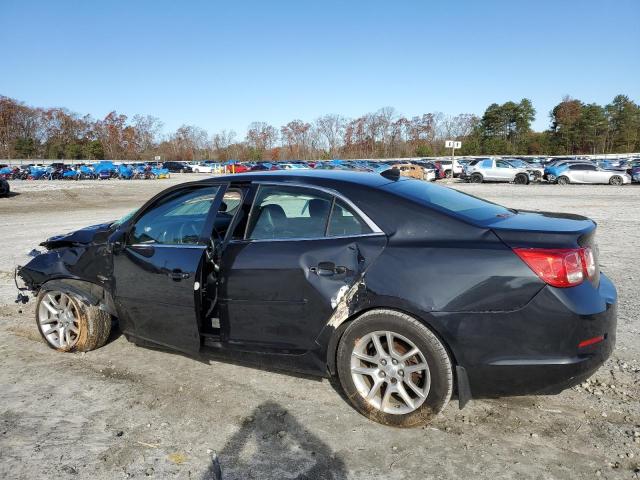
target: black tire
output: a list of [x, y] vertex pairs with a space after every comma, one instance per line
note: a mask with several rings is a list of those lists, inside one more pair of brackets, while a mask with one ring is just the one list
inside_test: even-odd
[[560, 185], [568, 185], [570, 182], [568, 177], [564, 176], [560, 176], [556, 181], [557, 184]]
[[91, 306], [87, 305], [72, 294], [66, 293], [70, 298], [73, 304], [73, 309], [78, 313], [78, 324], [79, 330], [77, 342], [69, 348], [60, 348], [53, 345], [48, 341], [43, 332], [38, 316], [38, 312], [43, 299], [49, 292], [44, 290], [39, 293], [36, 303], [36, 322], [38, 329], [46, 344], [50, 347], [58, 351], [68, 352], [79, 351], [84, 352], [94, 350], [104, 345], [107, 341], [111, 332], [112, 320], [111, 315], [95, 306]]
[[523, 173], [520, 173], [515, 176], [514, 180], [514, 184], [525, 185], [529, 184], [529, 179], [528, 175]]
[[[339, 380], [346, 395], [355, 409], [364, 416], [383, 425], [406, 428], [421, 426], [428, 423], [444, 409], [451, 397], [453, 386], [452, 364], [446, 349], [434, 333], [413, 317], [393, 310], [372, 310], [359, 317], [348, 326], [341, 338], [338, 346], [336, 362]], [[367, 335], [379, 331], [390, 331], [411, 341], [424, 357], [428, 366], [430, 378], [430, 386], [423, 403], [410, 413], [401, 414], [387, 413], [368, 402], [358, 390], [351, 373], [351, 360], [354, 348], [359, 340]]]
[[448, 178], [453, 178], [453, 174], [452, 170], [446, 170], [445, 173], [445, 177]]
[[473, 183], [482, 183], [483, 181], [483, 177], [481, 174], [477, 173], [473, 173], [470, 178], [470, 182]]
[[623, 178], [618, 175], [613, 175], [615, 176], [610, 177], [609, 183], [610, 185], [619, 186], [623, 185]]

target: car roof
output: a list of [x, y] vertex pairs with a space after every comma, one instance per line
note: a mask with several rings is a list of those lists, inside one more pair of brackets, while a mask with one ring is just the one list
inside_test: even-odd
[[[218, 181], [241, 182], [267, 181], [297, 183], [305, 183], [311, 185], [315, 185], [330, 186], [336, 184], [345, 184], [358, 185], [366, 187], [375, 188], [397, 181], [403, 181], [402, 179], [396, 180], [391, 180], [377, 173], [347, 171], [345, 170], [312, 170], [300, 169], [298, 170], [257, 171], [214, 177]], [[210, 178], [202, 182], [211, 182]]]

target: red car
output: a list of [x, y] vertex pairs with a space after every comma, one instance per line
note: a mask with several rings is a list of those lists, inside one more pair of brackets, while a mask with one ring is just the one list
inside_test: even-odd
[[227, 165], [226, 168], [226, 172], [229, 173], [244, 173], [249, 171], [250, 169], [245, 165], [241, 163], [234, 163], [236, 164]]

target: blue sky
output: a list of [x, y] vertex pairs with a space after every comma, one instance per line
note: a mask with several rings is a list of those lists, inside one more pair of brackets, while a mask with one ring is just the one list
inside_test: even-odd
[[140, 113], [159, 116], [168, 132], [185, 123], [203, 127], [211, 133], [226, 128], [235, 129], [242, 138], [250, 121], [268, 121], [277, 127], [295, 118], [309, 121], [326, 112], [352, 117], [390, 105], [408, 117], [428, 112], [481, 114], [490, 103], [530, 98], [538, 112], [534, 128], [547, 128], [549, 110], [566, 94], [587, 102], [607, 103], [619, 92], [640, 101], [640, 0], [595, 1], [543, 0], [529, 1], [277, 1], [54, 1], [0, 0], [0, 93], [36, 106], [61, 106], [100, 118], [112, 110], [129, 115]]

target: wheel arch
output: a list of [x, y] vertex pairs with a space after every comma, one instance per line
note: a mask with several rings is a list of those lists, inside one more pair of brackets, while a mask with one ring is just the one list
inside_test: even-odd
[[407, 315], [417, 320], [432, 332], [439, 340], [447, 352], [451, 361], [452, 367], [455, 369], [459, 365], [455, 355], [447, 340], [435, 326], [435, 322], [429, 321], [424, 314], [421, 314], [406, 308], [395, 306], [376, 305], [358, 310], [354, 312], [337, 326], [335, 326], [327, 343], [326, 354], [326, 366], [330, 375], [334, 376], [337, 372], [336, 361], [338, 346], [343, 334], [352, 322], [366, 313], [378, 310], [390, 310], [402, 314]]
[[70, 278], [58, 278], [47, 281], [40, 286], [37, 293], [44, 291], [50, 291], [57, 290], [71, 293], [88, 306], [95, 306], [113, 316], [117, 317], [117, 311], [112, 296], [104, 287], [88, 281]]

